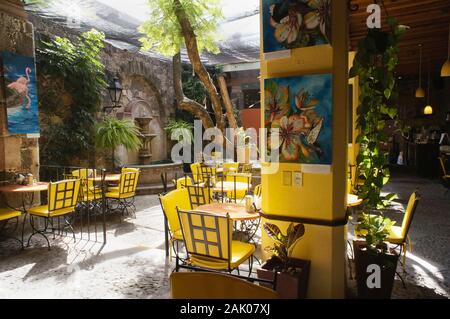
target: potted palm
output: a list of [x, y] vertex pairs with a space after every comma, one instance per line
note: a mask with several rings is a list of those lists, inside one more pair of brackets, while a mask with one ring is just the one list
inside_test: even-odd
[[105, 117], [103, 121], [96, 126], [96, 144], [100, 149], [111, 150], [111, 155], [112, 169], [114, 170], [116, 166], [115, 151], [118, 147], [122, 145], [129, 151], [137, 150], [142, 146], [142, 142], [140, 138], [141, 135], [137, 126], [132, 122], [128, 120], [111, 117]]
[[264, 230], [274, 242], [274, 246], [266, 248], [267, 251], [275, 254], [263, 264], [257, 271], [258, 278], [276, 282], [274, 288], [277, 292], [280, 298], [285, 299], [301, 299], [306, 298], [307, 293], [310, 265], [310, 261], [293, 258], [292, 253], [295, 247], [305, 233], [305, 226], [301, 224], [294, 225], [292, 222], [288, 228], [286, 235], [282, 233], [278, 226], [270, 223], [264, 223]]
[[396, 223], [382, 215], [364, 214], [358, 216], [358, 222], [355, 227], [355, 234], [360, 238], [365, 240], [353, 240], [355, 266], [358, 294], [359, 298], [370, 299], [386, 299], [390, 298], [394, 282], [399, 255], [386, 243], [387, 237], [388, 239], [392, 226]]
[[[193, 151], [192, 144], [194, 139], [192, 131], [193, 131], [194, 127], [192, 124], [180, 119], [170, 119], [165, 129], [168, 133], [169, 137], [179, 143], [190, 146], [191, 153], [190, 155], [191, 161], [193, 158]], [[183, 170], [186, 174], [190, 172], [190, 162], [183, 162]], [[182, 154], [185, 155], [187, 154]]]

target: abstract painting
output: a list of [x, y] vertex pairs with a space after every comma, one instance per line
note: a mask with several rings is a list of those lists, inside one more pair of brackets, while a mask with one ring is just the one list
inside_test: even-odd
[[33, 57], [23, 56], [8, 52], [0, 52], [0, 64], [1, 72], [4, 76], [5, 82], [6, 98], [7, 112], [8, 130], [10, 134], [35, 134], [39, 133], [39, 120], [36, 73], [35, 62]]
[[332, 99], [332, 74], [327, 74], [265, 79], [265, 126], [270, 133], [267, 143], [267, 151], [279, 150], [279, 163], [295, 163], [319, 165], [332, 165], [332, 124], [333, 116]]
[[268, 53], [292, 49], [331, 43], [331, 0], [263, 0], [263, 25], [264, 53]]

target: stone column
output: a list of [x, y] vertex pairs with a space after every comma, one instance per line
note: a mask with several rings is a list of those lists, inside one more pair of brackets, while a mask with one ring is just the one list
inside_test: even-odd
[[[39, 147], [37, 138], [29, 138], [25, 135], [9, 135], [7, 128], [7, 120], [4, 81], [1, 81], [0, 86], [0, 174], [1, 172], [0, 180], [8, 180], [10, 176], [9, 172], [14, 171], [31, 172], [34, 176], [39, 176]], [[18, 0], [2, 0], [0, 3], [0, 51], [7, 51], [26, 56], [35, 56], [34, 34], [33, 25], [27, 19], [27, 15], [24, 9], [22, 2]]]

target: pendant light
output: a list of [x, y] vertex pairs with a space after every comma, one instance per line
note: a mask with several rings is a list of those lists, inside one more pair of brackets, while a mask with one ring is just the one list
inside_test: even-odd
[[450, 26], [449, 28], [449, 32], [448, 49], [448, 53], [447, 60], [444, 64], [441, 71], [441, 77], [450, 77]]
[[428, 86], [427, 105], [424, 110], [424, 114], [427, 115], [433, 115], [433, 109], [430, 103], [430, 96], [431, 78], [431, 69], [430, 65], [431, 63], [429, 60], [428, 71]]
[[419, 86], [417, 90], [416, 89], [415, 97], [418, 98], [424, 98], [425, 96], [425, 92], [423, 88], [422, 87], [422, 46], [424, 45], [420, 44], [419, 43], [420, 52], [419, 71]]

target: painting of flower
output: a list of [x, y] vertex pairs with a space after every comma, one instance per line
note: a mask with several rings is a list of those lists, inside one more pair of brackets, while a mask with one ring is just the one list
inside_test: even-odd
[[263, 21], [264, 43], [264, 52], [267, 53], [304, 47], [331, 43], [331, 0], [263, 0]]
[[268, 142], [267, 148], [269, 152], [277, 150], [279, 154], [279, 163], [294, 163], [332, 165], [332, 74], [327, 74], [306, 76], [265, 79], [265, 125], [271, 135], [267, 140]]

